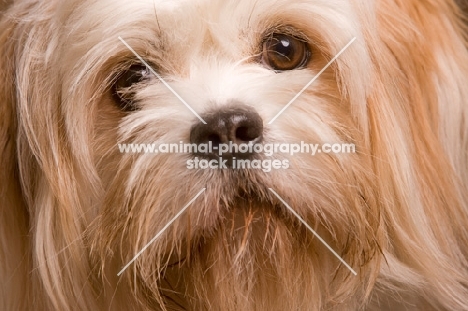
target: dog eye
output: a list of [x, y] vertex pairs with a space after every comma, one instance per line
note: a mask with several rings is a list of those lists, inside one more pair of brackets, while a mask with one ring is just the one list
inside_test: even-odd
[[283, 34], [273, 34], [263, 42], [262, 61], [266, 66], [278, 71], [283, 71], [303, 68], [309, 60], [310, 56], [310, 52], [306, 43], [305, 42], [291, 36]]
[[122, 110], [129, 111], [135, 110], [133, 99], [135, 92], [134, 86], [150, 78], [151, 74], [150, 70], [144, 65], [139, 64], [135, 64], [125, 71], [120, 74], [112, 88], [112, 94], [114, 99]]

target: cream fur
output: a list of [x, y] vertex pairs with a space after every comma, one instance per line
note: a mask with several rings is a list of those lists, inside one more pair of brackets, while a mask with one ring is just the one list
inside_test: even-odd
[[[18, 0], [2, 13], [0, 23], [0, 271], [0, 310], [468, 310], [468, 54], [461, 14], [452, 0], [270, 0], [116, 1], [104, 0]], [[222, 107], [234, 99], [254, 107], [265, 121], [267, 142], [355, 142], [358, 154], [290, 157], [291, 169], [264, 173], [256, 171], [192, 171], [185, 168], [186, 155], [119, 154], [118, 142], [144, 143], [188, 141], [190, 127], [198, 120], [156, 79], [137, 90], [140, 110], [128, 114], [118, 110], [108, 90], [124, 62], [134, 57], [116, 37], [121, 36], [162, 74], [198, 113]], [[312, 47], [312, 61], [307, 69], [277, 74], [254, 61], [265, 30], [289, 25], [307, 37]], [[284, 209], [279, 201], [267, 189], [271, 187], [290, 203], [359, 274], [355, 277], [316, 239]], [[207, 191], [120, 277], [116, 277], [120, 269], [204, 186]], [[354, 35], [358, 39], [273, 125], [266, 124]]]

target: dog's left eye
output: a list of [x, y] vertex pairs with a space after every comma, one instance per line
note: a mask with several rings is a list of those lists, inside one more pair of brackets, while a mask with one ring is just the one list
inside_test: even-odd
[[264, 64], [273, 69], [279, 71], [284, 71], [302, 68], [308, 63], [310, 56], [310, 52], [306, 42], [300, 40], [292, 36], [281, 34], [272, 34], [263, 42], [262, 61]]
[[120, 74], [112, 88], [113, 97], [116, 101], [122, 110], [134, 110], [133, 99], [135, 92], [134, 86], [150, 78], [151, 74], [150, 70], [145, 65], [135, 64], [125, 71]]

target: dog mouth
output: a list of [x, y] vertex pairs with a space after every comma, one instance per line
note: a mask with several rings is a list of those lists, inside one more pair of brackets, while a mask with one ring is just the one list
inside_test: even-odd
[[[242, 241], [240, 244], [246, 243], [245, 239], [257, 239], [269, 234], [272, 222], [281, 223], [290, 226], [296, 225], [295, 221], [288, 214], [286, 209], [280, 203], [276, 201], [264, 191], [247, 190], [240, 187], [229, 201], [219, 201], [217, 211], [209, 222], [205, 219], [198, 229], [192, 232], [188, 236], [182, 243], [186, 246], [182, 248], [192, 253], [200, 249], [200, 245], [204, 244], [210, 240], [217, 239], [222, 235], [227, 247], [235, 240]], [[169, 266], [175, 266], [187, 259], [187, 253], [183, 251], [183, 254], [173, 256], [170, 262]]]
[[219, 231], [227, 231], [229, 236], [235, 236], [237, 232], [256, 232], [249, 235], [251, 239], [261, 238], [265, 235], [268, 235], [272, 228], [271, 223], [280, 224], [288, 227], [298, 229], [301, 225], [297, 218], [293, 216], [284, 203], [279, 200], [268, 186], [268, 184], [262, 183], [248, 184], [240, 185], [229, 193], [229, 197], [218, 196], [217, 205], [206, 206], [207, 209], [211, 209], [215, 212], [209, 213], [205, 213], [206, 217], [202, 222], [196, 235], [203, 237], [210, 237], [214, 235]]
[[280, 226], [288, 229], [300, 235], [305, 233], [300, 223], [285, 207], [281, 202], [276, 199], [266, 189], [259, 190], [239, 188], [229, 202], [219, 202], [219, 207], [214, 219], [205, 223], [189, 234], [187, 238], [182, 241], [184, 252], [173, 255], [169, 262], [168, 268], [176, 268], [187, 261], [196, 253], [203, 253], [205, 244], [213, 243], [215, 240], [220, 241], [228, 248], [235, 248], [238, 254], [243, 253], [242, 245], [253, 242], [255, 243], [265, 241], [277, 233], [277, 227]]
[[273, 215], [278, 218], [282, 219], [286, 219], [288, 215], [285, 211], [284, 207], [273, 197], [266, 187], [260, 191], [247, 191], [244, 189], [239, 189], [231, 204], [227, 207], [227, 211], [232, 213], [241, 212], [252, 212], [264, 214], [269, 214]]
[[[195, 211], [192, 218], [197, 220], [197, 229], [201, 235], [209, 234], [223, 226], [228, 222], [235, 227], [241, 227], [245, 225], [245, 215], [250, 215], [259, 221], [270, 219], [274, 219], [290, 225], [297, 224], [297, 219], [291, 213], [280, 197], [284, 195], [287, 203], [294, 196], [295, 187], [283, 186], [282, 188], [281, 183], [275, 184], [275, 179], [282, 175], [277, 173], [273, 174], [266, 173], [259, 170], [223, 170], [216, 173], [206, 185], [206, 190], [203, 195], [205, 198], [200, 208]], [[303, 209], [308, 203], [296, 198], [291, 204], [297, 204]]]

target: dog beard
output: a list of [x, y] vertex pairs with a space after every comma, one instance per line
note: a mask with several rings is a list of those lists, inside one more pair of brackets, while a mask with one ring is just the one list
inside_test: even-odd
[[[364, 196], [356, 193], [356, 187], [345, 187], [331, 196], [318, 193], [327, 190], [316, 185], [315, 198], [305, 193], [311, 191], [310, 187], [298, 190], [278, 182], [273, 183], [269, 173], [255, 174], [249, 171], [227, 172], [223, 177], [220, 171], [218, 176], [208, 171], [210, 181], [201, 201], [197, 201], [171, 228], [140, 256], [127, 276], [133, 288], [139, 288], [138, 293], [144, 293], [141, 299], [155, 308], [162, 305], [170, 308], [267, 310], [272, 308], [317, 309], [326, 304], [330, 307], [337, 307], [335, 301], [345, 301], [350, 294], [342, 285], [360, 281], [349, 273], [330, 252], [323, 251], [324, 247], [266, 188], [271, 185], [285, 193], [294, 193], [285, 197], [320, 235], [328, 241], [338, 240], [334, 245], [352, 266], [365, 265], [374, 258], [376, 247], [375, 229], [367, 221], [365, 215], [369, 211], [362, 211]], [[130, 196], [136, 199], [130, 203], [115, 201], [116, 196], [111, 196], [108, 206], [113, 212], [105, 213], [99, 226], [101, 232], [92, 234], [105, 244], [95, 249], [116, 249], [116, 245], [108, 246], [112, 241], [119, 241], [128, 251], [118, 263], [129, 262], [159, 228], [163, 227], [178, 210], [197, 193], [169, 192], [159, 188], [157, 179], [141, 187], [141, 182], [151, 180], [144, 175], [135, 180], [136, 186], [131, 193], [122, 196], [126, 201]], [[327, 215], [327, 207], [343, 205], [343, 197], [358, 197], [357, 202], [348, 202], [345, 208], [356, 209], [356, 214]], [[116, 206], [125, 206], [131, 211], [137, 210], [146, 217], [133, 217], [126, 215], [125, 222], [115, 220]], [[178, 179], [171, 178], [166, 185], [168, 189], [174, 189]], [[344, 224], [361, 223], [351, 231]], [[159, 175], [155, 167], [144, 171], [154, 175]], [[322, 281], [330, 285], [327, 289], [319, 287]], [[208, 179], [208, 176], [198, 176], [197, 181]], [[107, 258], [110, 254], [101, 254], [96, 258]], [[128, 185], [125, 172], [122, 184]], [[366, 294], [353, 292], [353, 297]], [[350, 307], [354, 302], [348, 302], [346, 308]], [[120, 190], [108, 193], [124, 193]], [[331, 225], [342, 222], [342, 226]], [[112, 225], [115, 230], [107, 230]]]
[[[242, 202], [236, 207], [241, 209], [238, 214], [232, 212], [232, 218], [223, 220], [212, 234], [204, 235], [188, 250], [186, 266], [168, 270], [164, 285], [159, 287], [160, 291], [173, 288], [174, 280], [180, 273], [187, 276], [182, 282], [189, 297], [188, 304], [197, 309], [222, 308], [232, 309], [259, 310], [291, 308], [297, 309], [308, 308], [319, 308], [320, 302], [330, 298], [330, 293], [325, 291], [321, 292], [317, 290], [323, 281], [333, 285], [333, 277], [342, 280], [350, 277], [348, 273], [338, 272], [334, 264], [336, 260], [317, 250], [320, 246], [308, 237], [308, 232], [293, 222], [284, 221], [283, 216], [272, 215], [271, 209], [259, 209], [251, 202]], [[321, 260], [324, 264], [320, 269], [326, 269], [331, 273], [325, 274], [313, 270]], [[346, 293], [332, 292], [336, 298], [343, 298]], [[317, 279], [316, 274], [323, 275], [324, 279]], [[214, 296], [214, 292], [221, 294]], [[305, 291], [308, 295], [304, 296]]]
[[[155, 282], [148, 282], [155, 271], [161, 271], [161, 267], [149, 264], [154, 258], [146, 257], [141, 264], [143, 268], [139, 275], [145, 277], [145, 282], [138, 282], [139, 285], [158, 284], [149, 288], [149, 292], [162, 295], [152, 304], [156, 307], [161, 305], [197, 309], [222, 308], [230, 309], [263, 310], [271, 308], [286, 308], [319, 307], [318, 303], [326, 293], [321, 293], [316, 290], [319, 282], [309, 281], [315, 279], [313, 268], [317, 264], [316, 260], [330, 261], [329, 256], [310, 256], [314, 251], [313, 241], [307, 237], [306, 231], [295, 225], [289, 224], [275, 215], [268, 209], [257, 208], [253, 202], [241, 202], [237, 207], [239, 212], [233, 213], [212, 229], [212, 233], [201, 234], [197, 237], [190, 237], [190, 246], [182, 244], [172, 258], [168, 258], [166, 267]], [[308, 286], [308, 297], [303, 297], [304, 285]], [[183, 296], [191, 298], [184, 301], [179, 298]], [[332, 267], [328, 267], [331, 271], [336, 273]], [[216, 292], [221, 295], [212, 295]]]
[[[154, 1], [52, 1], [16, 1], [4, 14], [0, 23], [0, 108], [0, 193], [2, 209], [0, 216], [0, 270], [6, 281], [0, 286], [0, 307], [7, 310], [356, 310], [362, 309], [379, 310], [467, 310], [468, 284], [467, 148], [468, 144], [467, 72], [468, 56], [460, 11], [451, 1], [333, 1]], [[189, 170], [186, 164], [193, 154], [147, 154], [119, 152], [118, 144], [187, 143], [199, 121], [161, 81], [150, 72], [123, 42], [143, 57], [202, 118], [246, 105], [261, 117], [263, 143], [354, 143], [357, 154], [273, 155], [271, 159], [288, 161], [289, 168], [266, 171], [250, 169]], [[289, 70], [275, 69], [264, 44], [284, 37], [299, 47], [306, 46], [305, 60]], [[266, 124], [353, 39], [357, 39], [271, 124]], [[357, 273], [356, 277], [325, 245], [329, 245]], [[316, 232], [316, 236], [286, 207], [285, 202]], [[170, 222], [190, 201], [194, 200], [174, 222]], [[156, 240], [152, 240], [168, 223], [172, 223]], [[136, 75], [138, 79], [130, 86], [121, 88]]]

